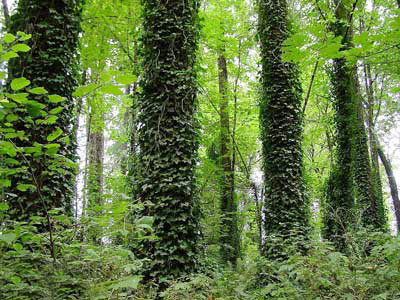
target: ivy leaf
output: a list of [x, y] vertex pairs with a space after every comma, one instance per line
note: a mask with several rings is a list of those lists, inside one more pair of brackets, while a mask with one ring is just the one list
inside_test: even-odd
[[9, 33], [8, 33], [3, 37], [3, 41], [6, 43], [10, 43], [14, 42], [16, 38], [15, 37], [15, 36]]
[[60, 144], [48, 144], [44, 146], [47, 150], [48, 154], [51, 154], [52, 155], [57, 153], [60, 147]]
[[128, 75], [122, 75], [116, 76], [115, 80], [119, 83], [122, 84], [130, 84], [136, 81], [138, 76], [132, 75], [126, 74]]
[[28, 189], [35, 190], [36, 190], [36, 187], [34, 185], [30, 184], [18, 184], [17, 186], [17, 190], [24, 192], [28, 190]]
[[45, 88], [41, 87], [37, 87], [37, 88], [30, 89], [29, 91], [30, 93], [38, 95], [47, 94], [48, 92]]
[[57, 129], [53, 131], [50, 135], [47, 136], [47, 141], [51, 142], [52, 141], [56, 140], [58, 137], [62, 135], [63, 131], [59, 128], [57, 128]]
[[12, 50], [15, 52], [29, 52], [31, 48], [28, 45], [24, 44], [17, 44], [12, 46]]
[[22, 77], [20, 78], [19, 78], [12, 80], [11, 84], [11, 88], [15, 91], [19, 90], [29, 85], [30, 83], [30, 81], [23, 77]]

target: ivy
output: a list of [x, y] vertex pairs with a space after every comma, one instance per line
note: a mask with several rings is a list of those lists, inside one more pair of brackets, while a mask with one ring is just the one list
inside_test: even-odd
[[140, 124], [138, 142], [140, 150], [138, 159], [139, 171], [137, 183], [138, 197], [145, 205], [144, 215], [154, 216], [155, 241], [148, 242], [137, 251], [150, 260], [146, 278], [151, 278], [162, 284], [167, 280], [179, 277], [194, 270], [196, 263], [197, 243], [199, 232], [195, 197], [194, 170], [196, 163], [197, 135], [195, 118], [196, 106], [196, 78], [194, 68], [197, 37], [197, 16], [198, 4], [197, 0], [172, 1], [144, 0], [143, 64], [144, 74], [141, 84], [143, 90], [139, 99], [139, 109], [138, 124]]
[[290, 62], [283, 62], [282, 57], [282, 47], [289, 34], [288, 11], [286, 1], [274, 0], [261, 0], [259, 4], [259, 24], [258, 31], [261, 44], [261, 62], [262, 66], [261, 79], [262, 87], [260, 105], [260, 124], [263, 159], [263, 168], [265, 180], [265, 203], [264, 214], [266, 222], [264, 226], [266, 237], [264, 248], [264, 254], [269, 257], [274, 258], [286, 257], [283, 243], [295, 244], [298, 240], [302, 240], [307, 235], [308, 227], [308, 206], [305, 196], [305, 190], [303, 174], [303, 164], [301, 143], [302, 139], [301, 96], [302, 91], [296, 66]]
[[[74, 102], [72, 94], [77, 85], [77, 52], [80, 24], [81, 0], [47, 1], [21, 0], [18, 5], [17, 12], [11, 17], [10, 30], [18, 38], [20, 32], [26, 32], [30, 39], [27, 46], [16, 45], [12, 47], [12, 51], [19, 51], [17, 57], [10, 61], [9, 66], [12, 90], [30, 92], [11, 97], [14, 101], [25, 105], [24, 109], [16, 107], [14, 113], [17, 118], [10, 126], [17, 132], [21, 131], [25, 132], [24, 138], [12, 138], [16, 148], [29, 148], [33, 151], [23, 156], [18, 152], [18, 166], [13, 174], [8, 174], [12, 185], [6, 189], [6, 198], [10, 206], [10, 217], [14, 220], [28, 220], [32, 216], [37, 215], [44, 216], [46, 208], [62, 207], [71, 215], [74, 189], [75, 168], [67, 166], [54, 157], [40, 156], [47, 151], [40, 147], [48, 142], [56, 141], [60, 146], [57, 150], [57, 154], [72, 162], [76, 160], [75, 148], [76, 144], [71, 120], [74, 120]], [[40, 189], [35, 191], [18, 189], [19, 183], [27, 183], [40, 186]], [[11, 42], [13, 34], [8, 34], [5, 42]], [[39, 192], [47, 205], [41, 204]], [[52, 131], [57, 127], [57, 135]]]

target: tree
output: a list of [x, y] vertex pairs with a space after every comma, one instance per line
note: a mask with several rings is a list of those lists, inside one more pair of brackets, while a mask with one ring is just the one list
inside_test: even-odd
[[[328, 183], [328, 198], [325, 219], [326, 226], [325, 231], [326, 237], [335, 243], [336, 247], [340, 250], [345, 250], [346, 246], [345, 234], [356, 224], [355, 214], [359, 211], [361, 216], [361, 225], [383, 228], [385, 222], [380, 221], [376, 194], [374, 188], [368, 148], [368, 141], [364, 121], [364, 111], [360, 94], [357, 70], [353, 63], [348, 61], [345, 56], [339, 55], [333, 62], [333, 68], [331, 72], [332, 94], [333, 94], [336, 113], [337, 147], [335, 168]], [[353, 3], [340, 1], [335, 1], [335, 23], [331, 25], [335, 37], [341, 39], [341, 47], [338, 51], [345, 51], [353, 48], [353, 32], [352, 21], [357, 2]]]
[[261, 78], [262, 92], [260, 104], [260, 120], [263, 160], [263, 168], [265, 179], [265, 209], [264, 214], [266, 239], [264, 247], [264, 254], [270, 257], [286, 257], [280, 245], [285, 242], [293, 243], [307, 235], [308, 227], [308, 204], [305, 200], [301, 144], [302, 138], [301, 98], [301, 87], [296, 66], [292, 63], [282, 61], [282, 47], [289, 34], [288, 9], [286, 1], [278, 0], [261, 0], [259, 4], [259, 34], [261, 45], [261, 59], [262, 69]]
[[196, 266], [196, 251], [199, 232], [195, 195], [194, 168], [196, 163], [197, 135], [195, 118], [196, 106], [196, 79], [194, 67], [197, 42], [197, 16], [198, 4], [197, 0], [171, 1], [161, 1], [145, 0], [144, 5], [143, 66], [144, 72], [141, 84], [143, 91], [139, 100], [138, 132], [139, 160], [138, 197], [145, 206], [143, 214], [153, 216], [156, 240], [147, 242], [140, 250], [144, 256], [150, 260], [147, 276], [163, 283], [168, 279], [175, 278], [193, 271]]
[[[62, 111], [57, 114], [45, 125], [26, 121], [27, 118], [13, 124], [16, 130], [23, 130], [28, 138], [24, 140], [13, 139], [17, 147], [31, 147], [31, 154], [19, 158], [20, 163], [14, 175], [11, 176], [12, 184], [7, 191], [11, 218], [15, 220], [28, 220], [32, 216], [44, 216], [47, 209], [64, 208], [68, 214], [72, 214], [72, 206], [75, 170], [72, 163], [75, 159], [75, 136], [72, 125], [74, 105], [72, 94], [77, 85], [77, 50], [80, 26], [81, 0], [51, 1], [20, 0], [18, 6], [16, 14], [11, 17], [10, 26], [12, 32], [20, 31], [32, 34], [32, 38], [30, 42], [31, 51], [15, 59], [10, 63], [9, 70], [11, 79], [23, 76], [31, 81], [33, 87], [43, 87], [51, 94], [56, 94], [65, 98]], [[41, 145], [53, 141], [59, 144], [58, 159], [47, 159], [39, 155], [41, 151]], [[35, 99], [40, 107], [28, 110], [30, 115], [41, 114], [38, 110], [42, 106], [57, 107], [58, 103], [47, 103], [47, 98], [38, 95]], [[21, 183], [35, 185], [35, 191], [19, 188]]]
[[224, 51], [222, 50], [218, 59], [219, 81], [220, 103], [220, 163], [222, 171], [221, 186], [221, 220], [220, 242], [221, 256], [224, 262], [229, 262], [235, 266], [240, 250], [237, 221], [237, 206], [235, 202], [234, 167], [232, 157], [233, 147], [230, 128], [228, 104], [229, 104], [228, 87], [228, 74], [226, 58], [225, 59]]

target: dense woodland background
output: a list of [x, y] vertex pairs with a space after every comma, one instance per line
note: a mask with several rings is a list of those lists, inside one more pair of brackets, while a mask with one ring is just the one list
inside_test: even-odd
[[400, 240], [397, 234], [400, 227], [400, 206], [394, 166], [398, 163], [398, 122], [400, 115], [400, 0], [188, 0], [21, 0], [14, 2], [3, 0], [1, 43], [0, 152], [0, 299], [400, 299]]

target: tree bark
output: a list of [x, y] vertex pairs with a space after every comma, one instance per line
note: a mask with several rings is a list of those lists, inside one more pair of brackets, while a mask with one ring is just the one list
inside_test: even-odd
[[235, 267], [239, 254], [239, 241], [237, 225], [237, 207], [235, 202], [233, 181], [234, 177], [234, 168], [231, 157], [233, 149], [230, 136], [229, 103], [228, 88], [228, 74], [226, 58], [222, 50], [218, 59], [219, 81], [220, 105], [220, 164], [222, 173], [221, 176], [221, 200], [220, 204], [221, 214], [220, 247], [221, 257], [224, 262], [229, 262]]
[[4, 15], [6, 28], [8, 29], [9, 27], [10, 18], [8, 5], [7, 2], [7, 0], [2, 0], [3, 7], [3, 11]]
[[103, 205], [102, 196], [103, 198], [103, 186], [104, 178], [103, 174], [104, 164], [104, 129], [100, 126], [96, 126], [96, 122], [91, 114], [89, 118], [90, 126], [90, 130], [88, 133], [88, 152], [87, 191], [88, 209], [93, 210], [97, 206]]
[[388, 159], [384, 153], [382, 148], [378, 145], [377, 150], [377, 151], [381, 160], [381, 161], [384, 166], [388, 179], [392, 198], [394, 209], [397, 226], [397, 232], [399, 235], [400, 231], [400, 203], [397, 185], [395, 177], [393, 173], [393, 171], [390, 160]]

